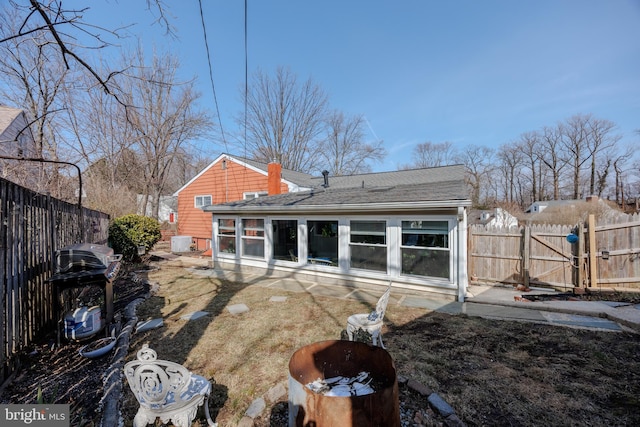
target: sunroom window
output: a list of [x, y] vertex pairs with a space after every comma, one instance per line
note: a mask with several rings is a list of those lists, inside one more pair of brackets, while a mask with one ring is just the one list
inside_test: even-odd
[[220, 253], [236, 254], [236, 224], [235, 219], [224, 219], [220, 218], [218, 222], [218, 249]]
[[308, 263], [334, 266], [338, 266], [338, 221], [307, 221], [308, 231]]
[[264, 219], [257, 219], [249, 218], [247, 219], [242, 219], [242, 233], [241, 237], [242, 243], [242, 255], [250, 257], [259, 257], [264, 258]]
[[295, 220], [272, 220], [273, 234], [273, 247], [274, 259], [279, 260], [298, 261], [298, 232], [297, 227], [299, 223]]
[[402, 266], [402, 274], [450, 278], [449, 221], [427, 221], [417, 220], [415, 221], [402, 221], [402, 240], [401, 244]]
[[386, 221], [351, 221], [350, 226], [350, 258], [351, 268], [356, 268], [387, 272], [387, 246], [386, 225]]

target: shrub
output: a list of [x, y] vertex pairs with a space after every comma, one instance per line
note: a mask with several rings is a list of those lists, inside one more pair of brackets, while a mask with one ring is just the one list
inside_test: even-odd
[[160, 226], [157, 220], [147, 217], [133, 214], [129, 214], [113, 220], [109, 228], [109, 243], [115, 253], [123, 255], [123, 259], [127, 261], [135, 261], [140, 259], [137, 250], [138, 245], [144, 245], [146, 251], [152, 248], [161, 238]]

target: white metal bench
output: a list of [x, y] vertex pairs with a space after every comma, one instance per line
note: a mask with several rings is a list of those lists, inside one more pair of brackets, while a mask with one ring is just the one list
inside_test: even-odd
[[204, 405], [208, 426], [217, 426], [210, 418], [208, 403], [208, 398], [211, 391], [211, 384], [206, 378], [192, 373], [183, 366], [174, 362], [163, 360], [158, 360], [156, 352], [145, 344], [137, 354], [137, 359], [126, 364], [124, 369], [127, 380], [132, 391], [139, 403], [140, 407], [133, 421], [133, 427], [143, 427], [155, 422], [158, 416], [163, 423], [167, 423], [171, 420], [176, 427], [189, 427], [197, 412], [199, 406]]

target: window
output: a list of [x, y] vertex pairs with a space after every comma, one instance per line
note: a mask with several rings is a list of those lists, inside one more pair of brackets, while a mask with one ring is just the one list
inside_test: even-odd
[[199, 208], [213, 204], [212, 203], [212, 196], [210, 195], [202, 195], [198, 196], [195, 196], [195, 208]]
[[236, 224], [235, 219], [219, 219], [218, 226], [218, 247], [220, 253], [225, 253], [236, 254]]
[[256, 191], [254, 192], [247, 192], [243, 193], [243, 199], [246, 200], [262, 197], [269, 195], [267, 191]]
[[264, 219], [242, 219], [242, 256], [259, 257], [264, 258]]
[[338, 221], [308, 221], [308, 263], [337, 266], [338, 262]]
[[387, 252], [386, 221], [351, 221], [350, 226], [350, 263], [352, 268], [357, 268], [387, 272]]
[[299, 223], [295, 220], [272, 220], [273, 234], [273, 253], [274, 259], [279, 260], [298, 261], [298, 232], [297, 227]]
[[418, 221], [402, 221], [402, 240], [401, 244], [402, 262], [402, 274], [439, 277], [444, 278], [450, 278], [449, 221]]

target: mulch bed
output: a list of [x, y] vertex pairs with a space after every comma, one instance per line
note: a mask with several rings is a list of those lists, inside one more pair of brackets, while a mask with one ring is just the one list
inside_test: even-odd
[[632, 304], [640, 304], [640, 292], [601, 291], [589, 291], [583, 294], [571, 292], [544, 294], [523, 294], [520, 299], [534, 302], [539, 301], [610, 301], [627, 303]]
[[[89, 359], [79, 355], [79, 350], [85, 345], [91, 343], [90, 339], [84, 342], [71, 342], [64, 340], [58, 346], [55, 334], [51, 334], [33, 346], [27, 354], [22, 357], [22, 371], [0, 392], [0, 404], [37, 404], [40, 392], [41, 396], [40, 402], [54, 404], [70, 404], [71, 410], [70, 425], [82, 427], [97, 425], [100, 417], [99, 406], [103, 393], [103, 374], [110, 365], [112, 352], [95, 359]], [[114, 283], [114, 312], [117, 316], [132, 301], [145, 295], [150, 287], [143, 281], [135, 281], [126, 275], [121, 275]], [[102, 338], [101, 333], [96, 338]]]

